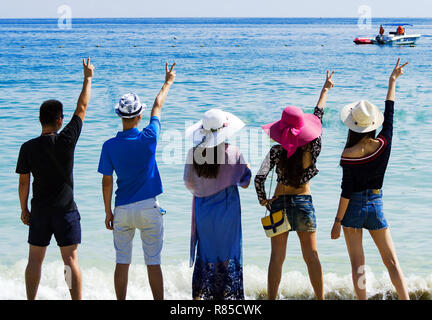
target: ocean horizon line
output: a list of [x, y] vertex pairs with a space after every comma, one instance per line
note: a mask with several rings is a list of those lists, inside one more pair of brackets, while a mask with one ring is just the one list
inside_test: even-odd
[[[159, 16], [161, 17], [75, 17], [72, 19], [82, 20], [86, 20], [90, 19], [95, 20], [102, 20], [109, 19], [113, 20], [128, 19], [216, 19], [220, 20], [231, 19], [266, 19], [270, 20], [283, 19], [321, 19], [354, 19], [358, 20], [360, 18], [357, 16], [348, 17], [350, 16], [342, 17], [343, 16], [330, 17], [309, 16], [295, 17], [234, 17], [236, 16], [228, 17], [222, 17], [200, 16], [193, 16], [165, 17]], [[0, 20], [57, 20], [59, 17], [12, 17], [6, 18], [0, 17]], [[408, 16], [392, 17], [388, 16], [388, 17], [382, 16], [384, 17], [374, 17], [371, 19], [419, 19], [417, 20], [426, 19], [432, 19], [432, 17], [412, 17]]]

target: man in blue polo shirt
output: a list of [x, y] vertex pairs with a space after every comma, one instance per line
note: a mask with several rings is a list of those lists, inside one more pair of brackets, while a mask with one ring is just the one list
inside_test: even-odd
[[[163, 192], [161, 181], [155, 157], [157, 144], [161, 128], [160, 121], [162, 107], [168, 94], [169, 90], [175, 79], [174, 63], [170, 69], [166, 62], [166, 75], [165, 82], [153, 105], [150, 122], [148, 126], [141, 131], [137, 128], [142, 118], [142, 114], [145, 107], [136, 94], [132, 93], [123, 96], [115, 108], [116, 114], [122, 118], [123, 131], [117, 133], [116, 137], [110, 139], [104, 143], [101, 154], [98, 171], [103, 177], [102, 181], [104, 202], [106, 215], [106, 228], [113, 231], [114, 243], [116, 254], [116, 266], [114, 281], [117, 299], [122, 300], [126, 298], [129, 268], [131, 261], [133, 237], [136, 229], [140, 230], [145, 261], [147, 267], [150, 286], [155, 300], [163, 300], [163, 279], [160, 265], [163, 240], [163, 221], [162, 216], [165, 212], [159, 205], [156, 197]], [[117, 176], [117, 186], [114, 215], [112, 211], [113, 171]]]

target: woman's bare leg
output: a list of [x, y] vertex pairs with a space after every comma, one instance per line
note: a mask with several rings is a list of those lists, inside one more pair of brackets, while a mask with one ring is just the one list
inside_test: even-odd
[[315, 293], [315, 295], [318, 300], [324, 300], [324, 289], [323, 276], [321, 264], [319, 258], [317, 249], [316, 236], [316, 232], [297, 232], [298, 236], [300, 240], [303, 257], [306, 263], [310, 280]]
[[366, 300], [367, 298], [366, 288], [365, 269], [365, 260], [363, 248], [362, 243], [362, 236], [363, 234], [362, 229], [357, 229], [344, 227], [343, 229], [346, 243], [351, 263], [352, 271], [352, 278], [355, 292], [359, 300]]
[[288, 236], [288, 232], [279, 235], [271, 238], [271, 256], [269, 265], [268, 270], [268, 300], [275, 300], [277, 297], [279, 287], [282, 274], [282, 269], [283, 263], [285, 259], [286, 253], [286, 248]]
[[385, 265], [388, 270], [391, 280], [398, 294], [400, 300], [410, 300], [407, 287], [404, 276], [397, 258], [395, 249], [389, 229], [385, 228], [380, 230], [370, 230], [370, 233], [379, 251], [383, 261]]

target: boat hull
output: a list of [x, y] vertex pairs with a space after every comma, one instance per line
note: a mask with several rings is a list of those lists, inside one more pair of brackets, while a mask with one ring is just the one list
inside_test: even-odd
[[357, 38], [355, 39], [354, 40], [354, 44], [355, 42], [358, 46], [359, 45], [374, 44], [373, 39], [367, 38]]
[[419, 35], [411, 35], [409, 36], [397, 36], [392, 39], [390, 43], [392, 45], [414, 45], [416, 42], [420, 37]]
[[422, 35], [401, 35], [399, 36], [386, 36], [382, 37], [378, 36], [374, 39], [366, 38], [358, 38], [354, 39], [354, 43], [358, 45], [372, 44], [383, 45], [394, 45], [398, 46], [407, 45], [415, 45], [417, 41], [421, 36]]

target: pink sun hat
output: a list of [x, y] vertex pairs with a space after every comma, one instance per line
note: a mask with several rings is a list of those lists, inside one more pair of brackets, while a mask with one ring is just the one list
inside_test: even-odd
[[270, 137], [272, 139], [281, 144], [281, 145], [287, 152], [287, 158], [291, 157], [295, 152], [297, 148], [305, 145], [319, 137], [322, 133], [322, 124], [319, 118], [313, 114], [304, 114], [300, 108], [293, 106], [288, 106], [283, 110], [281, 120], [262, 126], [262, 128]]

